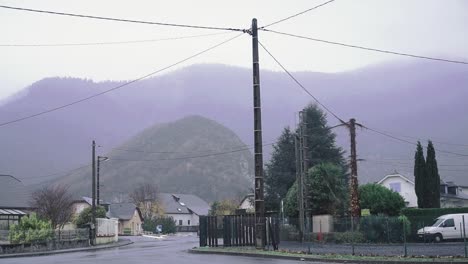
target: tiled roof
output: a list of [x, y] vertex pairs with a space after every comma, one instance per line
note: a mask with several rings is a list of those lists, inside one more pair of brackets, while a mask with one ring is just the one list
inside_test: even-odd
[[198, 215], [207, 215], [210, 208], [208, 203], [203, 200], [196, 195], [186, 194], [180, 194], [160, 193], [158, 197], [161, 201], [163, 205], [165, 213], [172, 214], [189, 214], [193, 212]]
[[10, 175], [0, 175], [0, 208], [23, 209], [31, 208], [29, 204], [30, 198], [31, 198], [31, 194], [21, 181]]
[[106, 215], [110, 218], [117, 218], [121, 220], [130, 220], [133, 216], [136, 209], [140, 215], [143, 221], [143, 218], [141, 214], [141, 213], [134, 203], [119, 203], [117, 204], [110, 204], [109, 206], [109, 210]]

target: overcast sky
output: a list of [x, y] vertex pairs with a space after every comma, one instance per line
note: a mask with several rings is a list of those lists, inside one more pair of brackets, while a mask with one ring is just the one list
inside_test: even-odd
[[[337, 0], [329, 4], [295, 18], [271, 27], [275, 30], [329, 40], [428, 56], [434, 56], [468, 61], [468, 0]], [[59, 47], [10, 47], [0, 46], [0, 99], [18, 91], [36, 81], [50, 76], [68, 76], [101, 80], [126, 80], [136, 78], [185, 58], [235, 35], [236, 32], [195, 38], [133, 44]], [[123, 1], [111, 0], [107, 1], [19, 0], [14, 1], [0, 0], [0, 5], [6, 5], [63, 12], [151, 21], [225, 27], [249, 28], [253, 17], [257, 17], [259, 25], [267, 24], [327, 1], [326, 0], [270, 1], [263, 0], [255, 1], [238, 0], [234, 1], [207, 0], [189, 1]], [[218, 33], [218, 31], [187, 29], [67, 17], [10, 10], [0, 8], [0, 45], [13, 44], [47, 44], [125, 41], [168, 38]], [[259, 38], [282, 63], [291, 70], [330, 72], [346, 71], [375, 64], [404, 59], [396, 56], [363, 51], [260, 32]], [[197, 63], [220, 63], [251, 68], [251, 36], [245, 35], [208, 53], [184, 63], [177, 68]], [[259, 57], [261, 69], [280, 70], [262, 50]]]

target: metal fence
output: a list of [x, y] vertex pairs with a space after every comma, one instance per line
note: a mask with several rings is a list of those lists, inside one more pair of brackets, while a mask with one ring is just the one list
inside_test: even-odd
[[[426, 217], [405, 217], [365, 216], [357, 218], [347, 217], [340, 218], [328, 216], [330, 217], [317, 217], [305, 219], [303, 232], [300, 231], [298, 218], [288, 218], [266, 217], [266, 248], [272, 250], [282, 250], [315, 254], [340, 254], [378, 256], [455, 256], [467, 257], [467, 235], [468, 224], [461, 221], [450, 222], [445, 226], [440, 223], [436, 223], [437, 228], [433, 227], [434, 219]], [[254, 215], [239, 215], [237, 216], [206, 216], [200, 218], [200, 246], [221, 247], [250, 247], [255, 245], [255, 223]]]

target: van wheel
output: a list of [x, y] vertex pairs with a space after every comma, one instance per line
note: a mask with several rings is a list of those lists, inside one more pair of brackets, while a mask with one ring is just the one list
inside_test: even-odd
[[438, 243], [442, 242], [443, 239], [441, 234], [436, 234], [434, 237], [434, 242]]

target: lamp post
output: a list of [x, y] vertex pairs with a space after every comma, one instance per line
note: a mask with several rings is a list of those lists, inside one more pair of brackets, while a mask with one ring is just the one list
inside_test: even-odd
[[102, 156], [98, 156], [97, 159], [97, 185], [96, 183], [97, 191], [97, 198], [96, 200], [98, 206], [100, 203], [100, 162], [103, 162], [109, 160], [109, 158], [107, 157]]

